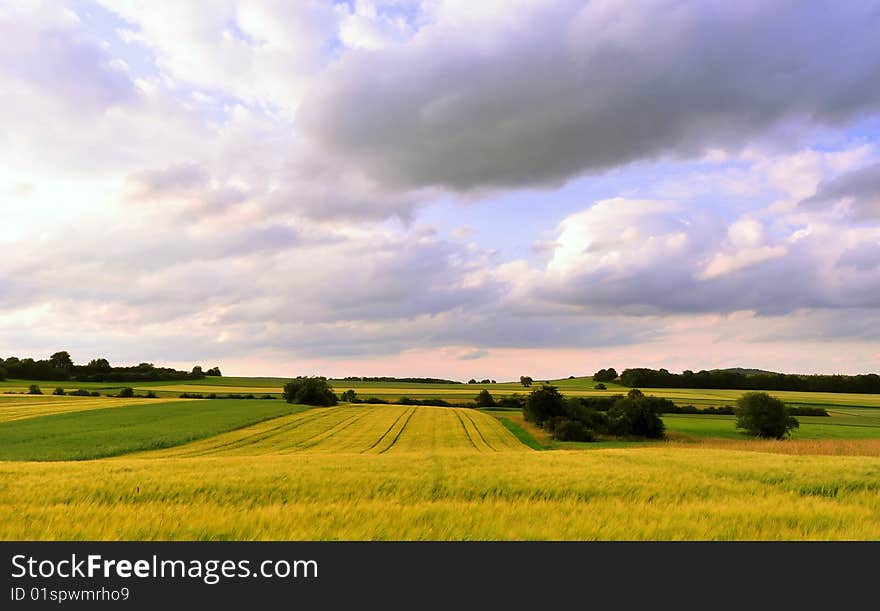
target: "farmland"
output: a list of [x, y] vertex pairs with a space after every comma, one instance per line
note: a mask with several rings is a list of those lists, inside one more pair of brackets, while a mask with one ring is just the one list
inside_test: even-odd
[[[443, 384], [331, 380], [334, 389], [339, 393], [352, 388], [363, 399], [373, 397], [393, 401], [402, 397], [443, 399], [455, 403], [469, 403], [480, 390], [487, 389], [496, 397], [527, 394], [531, 390], [516, 382], [502, 382], [495, 384]], [[136, 392], [152, 391], [161, 397], [178, 397], [181, 393], [279, 395], [286, 379], [270, 378], [206, 377], [202, 379], [171, 382], [146, 382], [130, 384], [90, 382], [68, 384], [68, 390], [79, 388], [107, 393], [113, 393], [123, 386], [133, 386]], [[779, 391], [769, 392], [792, 406], [814, 406], [840, 408], [867, 407], [880, 408], [880, 394], [834, 393]], [[666, 388], [643, 388], [644, 393], [670, 399], [678, 405], [693, 405], [699, 407], [733, 405], [743, 390], [684, 389]], [[589, 376], [567, 379], [547, 380], [569, 396], [608, 396], [627, 393], [629, 388], [606, 382], [606, 390], [596, 390], [594, 381]], [[46, 391], [57, 384], [44, 382], [9, 380], [0, 382], [0, 392], [25, 392], [31, 383], [41, 384]], [[540, 385], [543, 381], [535, 380], [535, 386]]]
[[[280, 400], [179, 400], [171, 386], [193, 392], [273, 394], [280, 391], [281, 380], [216, 378], [183, 384], [145, 384], [137, 389], [153, 389], [158, 399], [133, 398], [0, 395], [0, 537], [7, 539], [840, 539], [880, 538], [880, 415], [874, 395], [834, 395], [822, 404], [823, 397], [794, 392], [799, 403], [826, 406], [830, 417], [803, 417], [791, 441], [754, 441], [736, 430], [730, 416], [695, 414], [665, 415], [669, 440], [649, 442], [607, 440], [594, 443], [559, 443], [525, 422], [518, 411], [399, 405], [342, 404], [328, 409], [291, 405]], [[448, 385], [356, 382], [335, 384], [335, 390], [355, 389], [359, 396], [460, 398], [463, 404], [485, 386], [496, 396], [528, 392], [518, 384]], [[718, 406], [737, 399], [741, 391], [681, 391], [666, 389], [691, 405], [698, 395]], [[621, 393], [626, 389], [593, 390], [591, 379], [559, 380], [564, 393]], [[2, 390], [21, 393], [28, 381], [6, 381]]]
[[292, 456], [139, 459], [127, 458], [71, 463], [0, 462], [0, 538], [9, 539], [491, 539], [843, 539], [880, 537], [880, 458], [837, 456], [798, 456], [713, 449], [644, 447], [583, 452], [574, 451], [489, 453], [465, 452], [359, 454], [302, 453]]

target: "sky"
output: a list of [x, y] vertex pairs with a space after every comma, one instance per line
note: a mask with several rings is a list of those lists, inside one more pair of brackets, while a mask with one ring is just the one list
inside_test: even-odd
[[339, 2], [264, 0], [23, 0], [0, 4], [0, 357], [46, 357], [65, 348], [79, 364], [100, 356], [116, 364], [219, 365], [226, 375], [379, 375], [509, 379], [588, 375], [603, 367], [663, 367], [675, 371], [741, 366], [800, 373], [860, 373], [880, 371], [880, 6], [873, 2], [541, 0], [358, 0]]

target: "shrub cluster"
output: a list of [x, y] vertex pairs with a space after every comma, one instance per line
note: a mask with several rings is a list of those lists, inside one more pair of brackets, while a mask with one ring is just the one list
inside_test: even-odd
[[[252, 394], [231, 394], [219, 395], [215, 393], [211, 393], [206, 395], [202, 393], [188, 393], [184, 392], [179, 395], [179, 398], [188, 399], [256, 399], [257, 397]], [[274, 399], [276, 398], [270, 395], [264, 395], [258, 398], [261, 399]], [[152, 391], [147, 395], [149, 399], [156, 397]], [[151, 393], [155, 396], [150, 397]]]
[[614, 368], [608, 368], [606, 369], [601, 369], [595, 373], [592, 377], [595, 382], [613, 382], [618, 376], [618, 374]]
[[75, 396], [101, 396], [97, 391], [89, 391], [85, 389], [78, 389], [68, 393], [68, 395]]
[[437, 398], [417, 399], [406, 397], [400, 397], [395, 403], [402, 405], [419, 406], [451, 407], [452, 404], [442, 399]]
[[664, 407], [672, 404], [669, 400], [656, 397], [647, 397], [635, 388], [628, 396], [571, 398], [567, 399], [553, 386], [545, 384], [533, 390], [526, 400], [523, 409], [525, 419], [551, 432], [555, 440], [563, 441], [591, 441], [598, 434], [630, 437], [663, 438], [665, 429], [660, 416]]
[[492, 407], [496, 406], [496, 402], [494, 398], [488, 390], [482, 389], [475, 398], [475, 403], [477, 407], [481, 408]]
[[[453, 404], [438, 398], [414, 399], [404, 396], [393, 402], [395, 404], [413, 406], [428, 406], [449, 407]], [[379, 404], [383, 405], [392, 404], [392, 402], [388, 400], [375, 397], [370, 397], [366, 399], [359, 398], [354, 390], [349, 389], [340, 394], [339, 399], [344, 402], [359, 404]]]
[[337, 405], [338, 400], [329, 383], [326, 378], [318, 376], [310, 377], [303, 377], [302, 376], [285, 384], [283, 392], [284, 399], [289, 403], [293, 403], [318, 406], [332, 406]]
[[405, 378], [390, 377], [386, 376], [378, 377], [348, 376], [342, 379], [346, 381], [373, 382], [395, 382], [416, 383], [439, 384], [461, 384], [461, 382], [452, 380], [437, 378], [403, 377]]

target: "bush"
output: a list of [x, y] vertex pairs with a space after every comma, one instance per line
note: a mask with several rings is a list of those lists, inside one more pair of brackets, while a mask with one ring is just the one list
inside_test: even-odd
[[593, 431], [601, 431], [607, 429], [607, 418], [606, 414], [595, 409], [577, 398], [568, 398], [565, 404], [565, 418], [578, 422], [582, 424], [587, 428]]
[[595, 373], [592, 377], [594, 381], [599, 382], [610, 382], [615, 380], [619, 376], [614, 368], [609, 368], [607, 369], [601, 369]]
[[320, 406], [333, 406], [337, 404], [338, 400], [326, 378], [317, 377], [300, 377], [285, 384], [283, 393], [285, 400], [289, 403], [293, 403]]
[[157, 398], [157, 393], [156, 395], [155, 391], [148, 391], [146, 394], [146, 398]]
[[[413, 399], [405, 396], [400, 398], [395, 402], [400, 405], [415, 406], [433, 406], [448, 407], [452, 405], [443, 399]], [[368, 404], [374, 400], [368, 400]]]
[[54, 388], [53, 395], [61, 396], [66, 394], [65, 390], [61, 387]]
[[184, 392], [179, 395], [179, 398], [186, 399], [202, 399], [204, 398], [203, 394], [199, 393], [188, 393]]
[[85, 389], [78, 389], [73, 391], [72, 391], [68, 394], [72, 396], [80, 396], [85, 397], [92, 396], [91, 392]]
[[589, 442], [594, 440], [594, 432], [582, 423], [577, 421], [561, 417], [553, 418], [552, 425], [552, 430], [553, 438], [558, 441], [566, 441]]
[[526, 400], [523, 410], [523, 414], [525, 419], [534, 423], [539, 426], [543, 426], [551, 420], [552, 418], [565, 415], [565, 400], [557, 388], [551, 385], [544, 384], [539, 388], [533, 389]]
[[475, 399], [476, 407], [492, 407], [496, 406], [496, 402], [494, 398], [488, 390], [483, 389], [478, 394]]
[[34, 395], [42, 395], [43, 393], [39, 386], [35, 384], [31, 384], [29, 387], [28, 392], [27, 394]]
[[602, 383], [599, 383], [594, 385], [594, 389], [597, 390], [605, 390], [607, 389], [606, 385]]
[[91, 397], [99, 397], [100, 395], [101, 394], [97, 391], [92, 391], [90, 394]]
[[129, 398], [134, 397], [134, 389], [130, 387], [125, 387], [120, 389], [117, 396], [123, 398]]
[[265, 394], [261, 396], [260, 399], [265, 400], [274, 400], [275, 398], [274, 396], [267, 394]]
[[608, 430], [611, 434], [621, 436], [634, 436], [650, 438], [663, 438], [665, 434], [665, 426], [659, 415], [666, 403], [671, 404], [668, 400], [655, 397], [645, 397], [638, 389], [634, 389], [629, 392], [627, 397], [618, 399], [608, 413]]
[[357, 399], [357, 395], [356, 391], [352, 389], [345, 390], [340, 396], [340, 400], [344, 402], [353, 402]]
[[799, 422], [789, 411], [784, 402], [763, 392], [751, 392], [745, 394], [737, 400], [735, 411], [736, 417], [736, 428], [745, 429], [749, 434], [760, 437], [782, 439], [789, 435], [791, 430], [799, 427]]

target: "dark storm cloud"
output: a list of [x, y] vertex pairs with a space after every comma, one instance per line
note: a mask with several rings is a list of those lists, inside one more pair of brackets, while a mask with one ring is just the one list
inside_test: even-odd
[[327, 151], [349, 160], [383, 180], [400, 185], [439, 185], [458, 190], [560, 183], [573, 176], [646, 158], [692, 156], [711, 148], [738, 149], [790, 120], [832, 126], [880, 109], [880, 46], [875, 43], [880, 24], [880, 5], [868, 2], [722, 2], [682, 3], [669, 0], [637, 5], [624, 2], [554, 2], [525, 10], [513, 7], [499, 19], [441, 21], [423, 29], [410, 42], [376, 51], [350, 52], [322, 75], [297, 116], [301, 129]]

